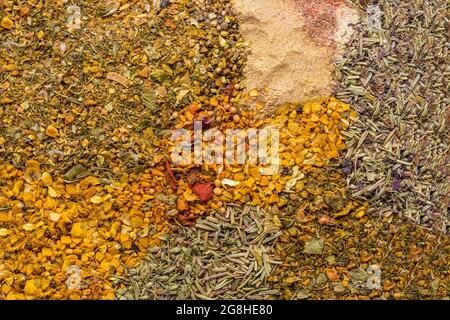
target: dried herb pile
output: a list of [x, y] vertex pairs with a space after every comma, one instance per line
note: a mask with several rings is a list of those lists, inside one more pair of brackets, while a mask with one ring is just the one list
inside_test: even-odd
[[115, 277], [125, 288], [117, 290], [117, 298], [122, 299], [265, 299], [279, 296], [279, 292], [269, 288], [268, 278], [273, 272], [275, 266], [280, 263], [274, 255], [273, 242], [281, 233], [273, 223], [273, 219], [268, 212], [251, 207], [243, 209], [235, 207], [228, 207], [226, 213], [218, 213], [198, 220], [195, 229], [179, 226], [176, 232], [163, 237], [162, 245], [151, 249], [149, 254], [137, 269], [130, 270], [127, 277]]
[[276, 240], [275, 247], [279, 259], [283, 262], [269, 279], [274, 289], [280, 291], [284, 299], [448, 299], [449, 283], [448, 257], [450, 253], [450, 238], [440, 233], [432, 233], [422, 227], [408, 222], [392, 213], [381, 216], [369, 215], [363, 209], [365, 205], [353, 200], [349, 197], [345, 178], [342, 174], [340, 166], [336, 164], [318, 172], [310, 173], [308, 179], [309, 183], [305, 187], [309, 194], [307, 198], [299, 201], [291, 201], [289, 206], [280, 210], [272, 210], [272, 214], [278, 216], [283, 234]]
[[[239, 91], [243, 64], [245, 60], [245, 49], [239, 35], [234, 11], [229, 1], [157, 1], [151, 4], [143, 1], [73, 1], [79, 7], [81, 18], [79, 28], [67, 26], [71, 13], [67, 4], [60, 1], [1, 1], [0, 54], [0, 158], [23, 167], [29, 159], [39, 161], [50, 171], [60, 175], [67, 174], [72, 168], [78, 168], [78, 175], [93, 174], [106, 177], [139, 171], [149, 163], [154, 149], [153, 143], [163, 129], [171, 128], [171, 114], [195, 101], [204, 100], [221, 93], [228, 85]], [[69, 180], [76, 180], [79, 176], [71, 174]]]
[[448, 20], [446, 15], [448, 8], [446, 1], [415, 0], [411, 1], [380, 1], [379, 6], [382, 13], [382, 29], [372, 31], [367, 24], [366, 6], [360, 6], [363, 19], [357, 26], [353, 39], [346, 49], [344, 56], [336, 61], [337, 75], [336, 93], [338, 98], [352, 104], [360, 115], [348, 133], [349, 139], [345, 167], [352, 196], [370, 200], [372, 212], [383, 215], [393, 213], [404, 217], [425, 227], [448, 233], [450, 180], [449, 175], [449, 121], [448, 76], [449, 72], [448, 55]]

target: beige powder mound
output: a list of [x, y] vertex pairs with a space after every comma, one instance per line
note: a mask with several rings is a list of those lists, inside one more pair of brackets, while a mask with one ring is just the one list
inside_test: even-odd
[[[286, 102], [300, 102], [320, 96], [327, 96], [331, 94], [333, 66], [332, 61], [336, 54], [336, 46], [331, 45], [328, 38], [321, 42], [318, 36], [316, 38], [311, 32], [312, 28], [306, 21], [307, 15], [319, 16], [323, 20], [322, 16], [326, 15], [325, 10], [331, 11], [329, 7], [313, 7], [302, 0], [234, 0], [236, 9], [240, 14], [240, 22], [241, 30], [245, 40], [250, 43], [251, 53], [247, 64], [245, 85], [248, 90], [255, 88], [265, 91], [264, 97], [267, 107], [264, 113], [270, 113], [276, 105]], [[345, 21], [340, 20], [333, 29], [330, 25], [324, 27], [332, 28], [331, 38], [333, 42], [342, 43], [348, 35], [348, 23], [356, 21], [357, 13], [352, 9], [341, 5], [330, 12], [335, 21], [337, 15], [346, 17]], [[320, 27], [320, 21], [314, 24], [314, 28]], [[302, 4], [305, 10], [302, 11]], [[326, 2], [331, 0], [321, 0]]]

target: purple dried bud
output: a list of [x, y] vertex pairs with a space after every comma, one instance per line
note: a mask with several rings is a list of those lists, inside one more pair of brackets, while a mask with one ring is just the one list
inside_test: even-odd
[[160, 6], [161, 8], [165, 8], [169, 3], [169, 0], [162, 0]]
[[350, 166], [346, 166], [342, 168], [342, 172], [346, 175], [348, 175], [352, 172], [352, 168]]
[[202, 127], [205, 129], [206, 129], [210, 128], [211, 124], [211, 120], [210, 118], [206, 116], [202, 116], [200, 119], [202, 123]]
[[399, 169], [395, 169], [393, 172], [393, 175], [396, 180], [400, 179], [401, 175]]
[[392, 184], [392, 189], [395, 191], [399, 190], [401, 186], [401, 181], [398, 179], [394, 179], [394, 180]]

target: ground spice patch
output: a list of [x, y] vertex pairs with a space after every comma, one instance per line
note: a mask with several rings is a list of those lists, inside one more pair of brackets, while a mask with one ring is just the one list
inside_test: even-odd
[[352, 32], [351, 24], [358, 20], [358, 12], [343, 1], [322, 0], [318, 1], [283, 0], [235, 0], [235, 7], [239, 14], [239, 23], [242, 36], [249, 44], [249, 54], [245, 69], [245, 78], [244, 83], [247, 89], [258, 88], [262, 91], [267, 90], [261, 99], [267, 102], [264, 110], [260, 110], [260, 114], [266, 116], [271, 115], [279, 104], [299, 101], [304, 102], [317, 97], [330, 96], [332, 92], [333, 59], [339, 55], [338, 47], [345, 43]]
[[313, 1], [295, 0], [295, 4], [298, 10], [300, 11], [304, 18], [306, 28], [310, 36], [313, 40], [327, 45], [334, 46], [336, 45], [334, 38], [338, 24], [336, 13], [340, 7], [345, 6], [345, 1], [341, 0], [325, 0]]

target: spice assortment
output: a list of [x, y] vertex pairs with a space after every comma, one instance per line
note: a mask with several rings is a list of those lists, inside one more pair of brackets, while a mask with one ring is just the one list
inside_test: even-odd
[[[244, 68], [257, 60], [247, 58], [251, 45], [241, 37], [240, 16], [230, 0], [80, 1], [0, 0], [0, 299], [412, 299], [448, 299], [448, 258], [450, 246], [448, 235], [448, 116], [445, 7], [444, 1], [381, 1], [369, 8], [358, 1], [352, 8], [340, 0], [322, 0], [313, 5], [300, 0], [279, 5], [297, 9], [305, 21], [304, 36], [312, 43], [322, 43], [332, 52], [338, 47], [330, 32], [344, 27], [343, 22], [357, 7], [361, 15], [348, 44], [335, 59], [335, 97], [307, 97], [304, 101], [270, 105], [262, 88], [245, 88]], [[234, 131], [233, 147], [248, 153], [239, 163], [222, 140], [212, 140], [202, 135], [209, 131], [222, 138]], [[273, 129], [279, 136], [259, 145], [256, 159], [248, 156], [254, 145], [251, 133]], [[182, 139], [191, 153], [181, 163], [175, 151]], [[283, 77], [269, 76], [275, 87], [282, 87], [290, 67], [283, 66]], [[374, 9], [382, 12], [382, 24], [372, 25]], [[242, 0], [237, 7], [249, 9], [252, 5]], [[331, 17], [330, 30], [320, 27]], [[174, 129], [186, 135], [174, 138]], [[276, 2], [260, 2], [264, 8]], [[202, 127], [201, 137], [194, 129]], [[314, 57], [314, 45], [308, 55]]]
[[283, 262], [269, 279], [275, 289], [280, 291], [283, 299], [444, 299], [448, 296], [448, 258], [450, 242], [448, 236], [441, 234], [433, 234], [418, 225], [407, 223], [400, 217], [392, 214], [376, 218], [366, 212], [367, 204], [352, 200], [348, 195], [346, 180], [339, 165], [329, 167], [321, 172], [311, 174], [307, 188], [310, 193], [307, 198], [277, 212], [281, 225], [282, 234], [275, 245], [279, 258]]
[[[170, 197], [162, 194], [165, 176], [156, 168], [139, 176], [135, 175], [123, 176], [120, 182], [108, 182], [92, 176], [86, 177], [77, 183], [65, 184], [62, 177], [53, 177], [47, 172], [42, 172], [38, 161], [29, 160], [25, 172], [10, 165], [1, 165], [0, 222], [0, 241], [2, 248], [0, 254], [1, 296], [6, 299], [41, 298], [60, 299], [64, 298], [77, 299], [97, 298], [110, 299], [115, 297], [108, 277], [113, 273], [123, 274], [125, 267], [134, 267], [145, 256], [147, 248], [160, 242], [159, 236], [170, 230], [168, 214]], [[77, 286], [72, 288], [65, 286], [69, 269], [76, 266], [79, 270], [80, 279]]]
[[[28, 161], [25, 172], [7, 164], [2, 171], [2, 189], [1, 206], [9, 212], [3, 217], [2, 239], [5, 252], [2, 259], [4, 267], [3, 275], [9, 284], [4, 287], [4, 295], [10, 299], [17, 297], [90, 298], [100, 294], [104, 298], [111, 298], [111, 286], [108, 279], [114, 273], [120, 276], [127, 267], [133, 267], [149, 248], [160, 243], [160, 237], [171, 229], [170, 222], [178, 221], [183, 225], [201, 227], [201, 222], [196, 223], [196, 217], [212, 210], [225, 210], [228, 203], [245, 203], [245, 198], [230, 197], [226, 194], [263, 200], [259, 206], [274, 204], [278, 207], [286, 206], [289, 198], [296, 198], [291, 189], [296, 190], [304, 198], [308, 197], [308, 190], [303, 179], [305, 172], [324, 166], [330, 159], [337, 158], [344, 144], [339, 132], [348, 127], [349, 121], [344, 117], [351, 117], [350, 107], [332, 98], [327, 100], [308, 103], [300, 107], [287, 106], [279, 109], [277, 117], [252, 126], [275, 125], [281, 128], [282, 149], [281, 158], [282, 169], [293, 174], [259, 176], [258, 165], [243, 172], [226, 168], [219, 175], [211, 176], [204, 168], [176, 167], [163, 157], [164, 151], [154, 157], [154, 165], [140, 174], [124, 175], [116, 182], [89, 176], [76, 183], [68, 183], [65, 179], [71, 177], [53, 177], [48, 171], [42, 172], [40, 163], [35, 160]], [[63, 275], [73, 265], [80, 269], [82, 278], [93, 279], [102, 289], [93, 289], [90, 280], [83, 281], [78, 289], [62, 291], [57, 288], [62, 285]], [[183, 122], [178, 126], [191, 125], [196, 115], [202, 118], [201, 105], [189, 106], [179, 117]], [[219, 112], [214, 116], [223, 118], [221, 126], [234, 128], [237, 112], [229, 107], [229, 114]], [[38, 262], [43, 263], [47, 279], [43, 280], [41, 274], [35, 275], [34, 267]], [[16, 279], [18, 274], [28, 278], [24, 297], [19, 292], [24, 279]], [[250, 115], [242, 111], [241, 118], [252, 122]], [[237, 183], [236, 188], [224, 187], [227, 179], [227, 186]], [[55, 281], [53, 290], [48, 288], [51, 281]], [[18, 260], [22, 261], [19, 268], [13, 262]], [[162, 142], [167, 145], [170, 151], [170, 142]], [[302, 156], [299, 161], [293, 155]], [[174, 173], [183, 178], [177, 180]], [[351, 208], [347, 207], [342, 209], [348, 212]], [[212, 181], [217, 185], [213, 190]], [[250, 178], [254, 183], [248, 185]], [[35, 256], [29, 252], [38, 252]], [[246, 187], [239, 187], [240, 182]]]

